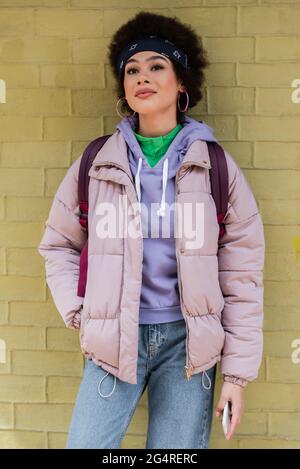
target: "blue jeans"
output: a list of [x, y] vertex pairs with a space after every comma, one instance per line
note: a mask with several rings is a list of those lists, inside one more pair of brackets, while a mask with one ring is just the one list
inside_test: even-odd
[[66, 449], [77, 448], [119, 448], [140, 399], [148, 385], [148, 427], [146, 448], [174, 449], [181, 448], [189, 449], [208, 448], [212, 419], [216, 365], [202, 373], [194, 374], [188, 382], [185, 375], [186, 353], [185, 347], [186, 331], [185, 321], [182, 319], [174, 322], [155, 324], [139, 324], [139, 335], [137, 385], [122, 381], [104, 370], [90, 359], [86, 358], [84, 371], [77, 395], [67, 439]]

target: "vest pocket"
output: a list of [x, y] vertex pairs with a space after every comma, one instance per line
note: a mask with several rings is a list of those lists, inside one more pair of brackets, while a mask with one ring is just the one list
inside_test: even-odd
[[207, 314], [216, 314], [220, 316], [225, 304], [222, 292], [219, 284], [218, 273], [218, 261], [217, 256], [213, 255], [212, 256], [194, 255], [183, 254], [179, 256], [181, 276], [183, 302], [186, 309], [186, 313], [191, 316], [199, 316]]
[[84, 352], [88, 352], [97, 359], [117, 368], [119, 367], [119, 345], [120, 339], [119, 318], [111, 319], [103, 319], [99, 318], [95, 319], [91, 318], [87, 318], [81, 336], [81, 347]]
[[84, 307], [87, 311], [87, 316], [92, 319], [110, 319], [120, 317], [120, 306], [123, 278], [123, 255], [117, 254], [89, 254], [86, 293], [84, 301]]
[[191, 364], [195, 367], [204, 365], [210, 362], [220, 355], [224, 345], [225, 339], [225, 332], [221, 323], [219, 316], [215, 314], [206, 314], [208, 315], [196, 316], [187, 316], [187, 319], [190, 333], [189, 338], [189, 355], [191, 360]]

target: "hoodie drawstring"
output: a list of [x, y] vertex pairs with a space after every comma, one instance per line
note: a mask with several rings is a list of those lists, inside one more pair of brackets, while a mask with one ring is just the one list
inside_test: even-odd
[[114, 385], [112, 391], [107, 395], [103, 395], [100, 390], [101, 384], [104, 379], [109, 375], [109, 372], [108, 372], [99, 380], [98, 387], [98, 392], [101, 397], [105, 398], [110, 397], [113, 393], [115, 389], [116, 385], [116, 376], [114, 376]]
[[[157, 215], [162, 217], [165, 216], [165, 201], [166, 189], [168, 178], [168, 160], [167, 157], [164, 161], [163, 167], [162, 186], [163, 186], [162, 190], [162, 194], [161, 198], [160, 207], [157, 211]], [[140, 173], [142, 165], [142, 158], [140, 157], [138, 161], [138, 167], [137, 172], [135, 178], [135, 184], [138, 200], [140, 204], [141, 199], [140, 178]]]
[[[203, 371], [202, 376], [202, 386], [206, 389], [210, 389], [211, 387], [211, 380], [209, 376], [206, 371]], [[207, 386], [205, 386], [204, 381], [204, 375], [206, 376], [209, 382], [209, 385]]]
[[142, 165], [142, 159], [140, 156], [138, 163], [138, 167], [137, 172], [135, 178], [135, 184], [138, 200], [138, 201], [140, 205], [141, 197], [140, 180], [140, 173]]
[[163, 184], [162, 195], [161, 200], [160, 207], [157, 212], [157, 215], [162, 217], [165, 216], [165, 200], [166, 188], [168, 176], [168, 160], [167, 157], [164, 161], [163, 167], [163, 171], [162, 186]]

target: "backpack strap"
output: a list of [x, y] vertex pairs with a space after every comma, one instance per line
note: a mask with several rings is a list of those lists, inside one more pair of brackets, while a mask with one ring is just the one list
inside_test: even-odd
[[80, 163], [78, 182], [78, 196], [80, 213], [79, 217], [79, 221], [82, 227], [82, 230], [86, 232], [87, 236], [87, 239], [80, 255], [79, 276], [77, 290], [77, 295], [80, 297], [84, 297], [86, 288], [88, 265], [88, 208], [89, 186], [90, 178], [88, 174], [94, 160], [98, 152], [102, 147], [110, 135], [106, 135], [97, 138], [90, 142], [84, 151]]
[[210, 177], [212, 196], [214, 200], [216, 206], [217, 214], [217, 218], [219, 225], [219, 240], [224, 235], [225, 231], [225, 227], [223, 220], [226, 214], [228, 208], [229, 188], [228, 175], [228, 171], [226, 159], [224, 151], [222, 147], [216, 142], [207, 142], [211, 165], [210, 173]]
[[90, 178], [88, 174], [94, 160], [97, 154], [107, 140], [111, 135], [106, 135], [97, 138], [89, 143], [83, 153], [80, 164], [78, 182], [78, 196], [80, 212], [80, 217], [79, 221], [84, 230], [84, 231], [88, 232], [88, 210], [89, 182]]

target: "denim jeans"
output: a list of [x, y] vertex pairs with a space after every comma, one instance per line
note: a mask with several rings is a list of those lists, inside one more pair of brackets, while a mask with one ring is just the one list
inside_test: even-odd
[[139, 331], [137, 385], [122, 381], [104, 370], [86, 357], [83, 375], [77, 395], [67, 439], [66, 449], [77, 448], [119, 448], [140, 399], [147, 386], [148, 396], [148, 426], [146, 448], [158, 448], [162, 449], [173, 448], [208, 448], [212, 419], [216, 365], [203, 372], [192, 375], [188, 382], [185, 375], [186, 353], [185, 346], [186, 332], [185, 319], [172, 322], [155, 324], [139, 324]]

